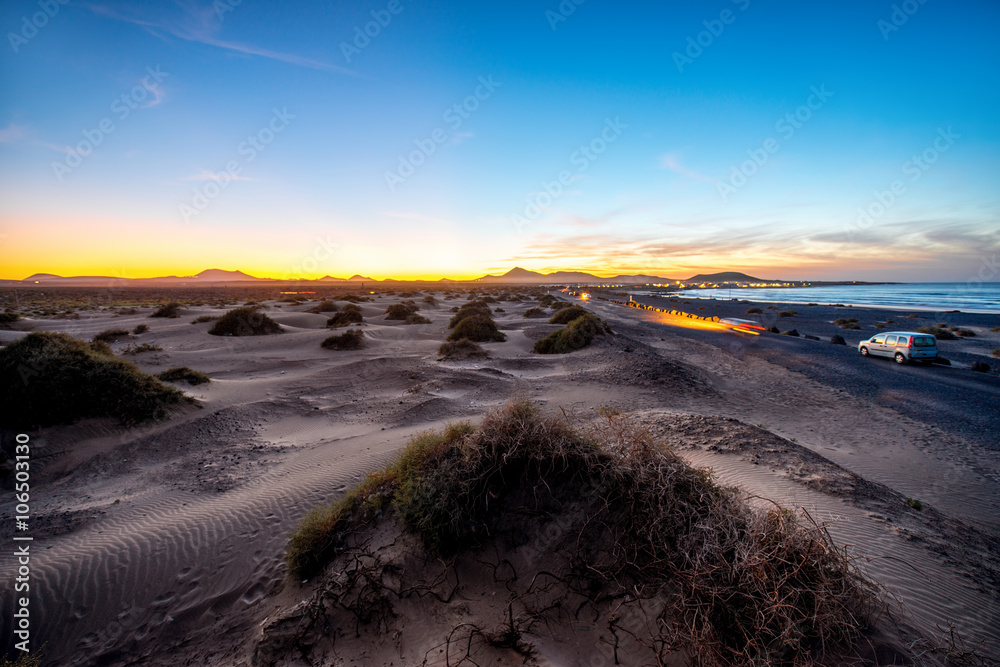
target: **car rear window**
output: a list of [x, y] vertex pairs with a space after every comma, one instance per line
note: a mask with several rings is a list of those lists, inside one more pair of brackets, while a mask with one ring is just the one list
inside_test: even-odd
[[927, 336], [915, 336], [913, 339], [913, 345], [917, 347], [931, 347], [935, 346], [936, 342], [935, 338]]

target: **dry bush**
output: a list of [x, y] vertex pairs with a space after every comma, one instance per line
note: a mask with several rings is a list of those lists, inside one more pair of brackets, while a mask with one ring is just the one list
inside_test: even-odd
[[407, 300], [400, 303], [388, 306], [385, 312], [387, 316], [383, 319], [390, 320], [405, 320], [409, 317], [417, 312], [420, 308], [411, 300]]
[[417, 313], [413, 313], [405, 319], [405, 324], [409, 325], [422, 324], [426, 324], [431, 323], [431, 320]]
[[277, 323], [264, 313], [252, 307], [242, 307], [229, 311], [221, 316], [207, 332], [212, 335], [223, 336], [257, 336], [282, 333], [282, 329]]
[[190, 385], [194, 386], [210, 382], [210, 377], [206, 374], [200, 371], [196, 371], [186, 367], [173, 367], [156, 375], [160, 380], [174, 382], [178, 382], [185, 381]]
[[179, 311], [182, 307], [182, 304], [178, 302], [169, 302], [169, 303], [161, 305], [158, 309], [151, 314], [150, 317], [157, 318], [175, 318], [180, 317]]
[[544, 317], [548, 314], [541, 308], [537, 307], [532, 307], [525, 311], [524, 316], [526, 318], [537, 318]]
[[137, 335], [147, 332], [149, 329], [148, 325], [144, 324], [139, 324], [132, 330], [132, 334]]
[[952, 332], [942, 327], [928, 326], [924, 326], [917, 329], [917, 332], [934, 335], [939, 340], [953, 340], [957, 338]]
[[364, 333], [358, 329], [351, 329], [339, 335], [334, 335], [327, 338], [320, 344], [324, 349], [341, 350], [355, 350], [363, 348], [365, 343]]
[[515, 401], [489, 413], [477, 430], [464, 423], [415, 437], [394, 462], [368, 477], [341, 501], [312, 511], [291, 537], [287, 558], [293, 577], [311, 576], [345, 548], [348, 539], [393, 514], [420, 537], [429, 555], [446, 559], [480, 547], [504, 548], [506, 540], [544, 531], [543, 517], [559, 520], [559, 534], [541, 555], [548, 571], [557, 561], [569, 569], [549, 576], [592, 603], [634, 596], [663, 601], [645, 642], [685, 653], [694, 665], [793, 665], [810, 663], [826, 655], [840, 655], [859, 645], [882, 606], [876, 587], [859, 574], [850, 555], [835, 545], [824, 527], [781, 507], [754, 507], [740, 490], [718, 486], [707, 469], [696, 469], [620, 415], [607, 411], [601, 424], [585, 430], [573, 427], [565, 417], [545, 417], [529, 402]]
[[455, 328], [463, 319], [477, 315], [486, 316], [492, 319], [492, 313], [490, 307], [484, 302], [480, 300], [476, 300], [467, 303], [454, 312], [456, 313], [449, 321], [449, 328]]

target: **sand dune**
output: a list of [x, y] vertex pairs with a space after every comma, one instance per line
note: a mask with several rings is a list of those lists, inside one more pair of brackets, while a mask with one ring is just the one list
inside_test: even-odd
[[[88, 315], [78, 320], [34, 321], [31, 325], [87, 338], [112, 326], [150, 325], [150, 331], [112, 346], [117, 350], [138, 342], [157, 344], [164, 350], [130, 357], [152, 373], [180, 364], [209, 373], [214, 382], [185, 390], [203, 405], [180, 410], [165, 422], [129, 430], [97, 420], [44, 430], [37, 438], [35, 577], [33, 608], [50, 664], [246, 664], [261, 622], [308, 596], [310, 587], [287, 581], [282, 555], [289, 532], [308, 509], [337, 496], [404, 445], [409, 435], [454, 420], [473, 419], [515, 394], [589, 419], [602, 404], [634, 413], [694, 462], [712, 467], [722, 479], [782, 503], [804, 506], [840, 540], [873, 558], [868, 571], [902, 601], [912, 630], [941, 640], [934, 624], [953, 623], [971, 641], [983, 641], [987, 654], [1000, 655], [996, 551], [1000, 497], [995, 459], [982, 446], [880, 405], [775, 363], [757, 342], [723, 333], [701, 339], [682, 336], [643, 311], [591, 303], [618, 333], [570, 355], [532, 355], [532, 342], [558, 327], [521, 316], [532, 303], [504, 304], [496, 319], [508, 342], [486, 344], [490, 359], [442, 363], [435, 352], [447, 334], [450, 302], [420, 311], [432, 324], [408, 325], [381, 319], [386, 306], [398, 298], [381, 297], [362, 305], [367, 348], [346, 353], [321, 349], [327, 315], [305, 313], [310, 304], [266, 310], [286, 330], [280, 335], [247, 338], [209, 337], [206, 324], [190, 325], [195, 315], [221, 315], [223, 309], [196, 308], [177, 320], [150, 320], [148, 310], [132, 316]], [[565, 656], [568, 639], [546, 638], [551, 656]], [[897, 500], [918, 496], [930, 511], [918, 514]], [[735, 446], [756, 433], [763, 444], [743, 451]], [[5, 341], [21, 333], [0, 331]], [[6, 617], [0, 631], [10, 636]]]

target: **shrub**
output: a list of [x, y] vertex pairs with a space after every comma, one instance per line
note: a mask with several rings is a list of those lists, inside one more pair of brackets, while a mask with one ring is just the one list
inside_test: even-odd
[[574, 303], [559, 300], [552, 303], [551, 308], [553, 311], [557, 311], [568, 308], [574, 307]]
[[356, 329], [351, 329], [339, 335], [334, 335], [327, 338], [320, 344], [324, 349], [341, 350], [355, 350], [363, 348], [365, 344], [365, 337], [363, 331]]
[[567, 324], [580, 317], [588, 314], [590, 312], [579, 306], [573, 305], [572, 306], [558, 310], [549, 320], [549, 324]]
[[448, 341], [457, 341], [464, 338], [474, 342], [502, 342], [506, 340], [506, 335], [499, 330], [492, 318], [488, 315], [475, 314], [461, 319], [453, 329], [448, 337]]
[[34, 332], [0, 350], [0, 423], [10, 426], [43, 426], [93, 417], [113, 417], [125, 424], [134, 424], [145, 420], [163, 418], [166, 414], [166, 407], [181, 401], [183, 394], [138, 369], [133, 363], [115, 357], [102, 341], [91, 345], [61, 333]]
[[193, 370], [187, 367], [174, 367], [160, 373], [157, 376], [160, 380], [174, 382], [186, 381], [190, 385], [194, 386], [210, 382], [210, 377], [202, 372]]
[[411, 301], [404, 301], [400, 303], [390, 305], [386, 310], [386, 320], [405, 320], [420, 309]]
[[281, 333], [282, 328], [267, 315], [252, 307], [240, 307], [226, 313], [216, 321], [214, 325], [208, 330], [208, 334], [220, 336], [257, 336]]
[[537, 307], [531, 307], [525, 311], [524, 316], [526, 318], [533, 318], [544, 317], [548, 314], [541, 308]]
[[793, 317], [797, 315], [797, 311], [791, 310], [786, 310], [778, 312], [778, 317]]
[[984, 362], [976, 361], [971, 364], [971, 370], [978, 372], [985, 373], [990, 371], [990, 366]]
[[559, 354], [568, 353], [590, 345], [596, 336], [602, 336], [606, 333], [611, 333], [611, 328], [598, 317], [589, 313], [585, 314], [573, 320], [565, 327], [550, 334], [546, 337], [537, 341], [534, 346], [534, 352], [542, 354]]
[[169, 302], [169, 303], [161, 305], [158, 309], [151, 314], [150, 317], [159, 318], [176, 318], [180, 317], [179, 311], [183, 306], [178, 302]]
[[[382, 516], [393, 516], [421, 539], [428, 554], [444, 558], [499, 542], [506, 536], [541, 535], [548, 525], [543, 517], [558, 518], [563, 539], [552, 539], [543, 554], [566, 564], [548, 577], [591, 599], [591, 603], [637, 593], [660, 600], [660, 606], [642, 627], [651, 629], [650, 644], [679, 648], [692, 664], [811, 664], [824, 653], [849, 644], [867, 649], [862, 633], [872, 627], [883, 606], [875, 585], [865, 579], [845, 550], [834, 545], [824, 527], [802, 521], [789, 509], [755, 507], [741, 491], [719, 485], [707, 469], [697, 469], [622, 417], [608, 413], [606, 424], [585, 435], [572, 427], [565, 418], [545, 417], [528, 402], [513, 402], [487, 414], [478, 430], [465, 423], [415, 436], [391, 463], [370, 475], [338, 502], [312, 510], [292, 534], [286, 556], [291, 575], [298, 579], [315, 574], [354, 538], [366, 544], [364, 531], [375, 530]], [[378, 577], [362, 581], [378, 586]]]
[[781, 332], [781, 335], [796, 337], [800, 336], [799, 332], [795, 329], [791, 329], [791, 330], [783, 332]]
[[205, 315], [201, 315], [194, 319], [191, 323], [192, 325], [197, 324], [209, 322], [219, 319], [218, 316]]
[[346, 294], [339, 297], [338, 296], [338, 300], [350, 302], [355, 304], [365, 302], [370, 302], [371, 298], [367, 296], [363, 296], [351, 294]]
[[1000, 358], [1000, 347], [996, 349], [992, 350], [991, 354], [993, 357], [997, 357]]
[[20, 319], [18, 313], [8, 312], [0, 313], [0, 324], [12, 324]]
[[426, 295], [422, 300], [422, 302], [432, 307], [437, 306], [438, 302], [433, 295]]
[[144, 343], [139, 345], [130, 345], [121, 352], [122, 355], [135, 355], [149, 352], [162, 351], [163, 347], [153, 344]]
[[917, 329], [918, 332], [933, 335], [940, 340], [952, 340], [957, 339], [955, 335], [946, 329], [934, 326], [924, 326]]
[[953, 330], [956, 336], [964, 338], [975, 337], [976, 333], [972, 330], [961, 328], [957, 328]]
[[112, 329], [105, 330], [93, 336], [93, 341], [101, 341], [107, 343], [116, 342], [120, 339], [129, 338], [129, 331], [122, 328], [114, 328]]
[[922, 502], [914, 498], [907, 497], [905, 500], [906, 504], [912, 508], [919, 511], [922, 510]]
[[359, 324], [364, 321], [360, 307], [352, 303], [344, 307], [342, 311], [336, 314], [327, 321], [327, 327], [331, 327], [335, 328], [347, 326], [354, 324]]
[[307, 310], [307, 312], [316, 314], [328, 312], [335, 312], [339, 311], [339, 307], [332, 301], [327, 299], [319, 302], [318, 304]]
[[761, 308], [757, 307], [752, 307], [752, 308], [747, 309], [746, 314], [760, 314], [763, 312]]
[[477, 343], [465, 338], [456, 341], [446, 342], [440, 346], [438, 353], [442, 358], [450, 360], [475, 359], [484, 358], [489, 356], [488, 352]]
[[405, 324], [409, 325], [422, 324], [426, 324], [431, 323], [431, 320], [423, 316], [416, 313], [414, 313], [406, 317]]
[[149, 331], [148, 325], [144, 324], [138, 324], [132, 331], [133, 334], [138, 335]]
[[463, 319], [474, 316], [483, 316], [492, 319], [492, 313], [490, 307], [480, 300], [465, 303], [457, 310], [455, 315], [449, 320], [449, 328], [455, 328]]
[[846, 345], [846, 341], [842, 336], [838, 335], [832, 335], [831, 338], [831, 343], [839, 345]]

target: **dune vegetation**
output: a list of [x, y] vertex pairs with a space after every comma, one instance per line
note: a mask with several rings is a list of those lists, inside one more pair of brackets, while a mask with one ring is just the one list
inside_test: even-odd
[[[611, 327], [600, 318], [584, 310], [584, 314], [573, 319], [564, 327], [535, 342], [534, 352], [542, 354], [565, 354], [583, 348], [591, 344], [596, 336], [601, 336], [612, 333]], [[550, 321], [556, 320], [558, 316], [570, 309], [564, 309], [556, 314]]]
[[0, 423], [12, 426], [43, 426], [92, 417], [112, 417], [127, 425], [166, 416], [166, 408], [182, 401], [185, 397], [180, 391], [143, 372], [131, 362], [115, 357], [105, 343], [99, 341], [89, 344], [61, 333], [33, 332], [0, 350]]
[[341, 334], [329, 336], [320, 344], [324, 349], [339, 350], [356, 350], [365, 347], [365, 337], [363, 332], [359, 329], [350, 329]]
[[209, 334], [219, 336], [257, 336], [282, 333], [281, 327], [267, 315], [255, 307], [239, 307], [222, 315], [208, 331]]
[[158, 318], [176, 318], [180, 317], [180, 309], [183, 307], [181, 303], [177, 302], [171, 302], [160, 305], [157, 310], [152, 313], [149, 317]]
[[348, 326], [352, 324], [361, 324], [364, 320], [360, 307], [353, 303], [348, 303], [341, 311], [336, 313], [333, 317], [329, 318], [327, 322], [327, 327], [337, 328]]
[[186, 382], [190, 385], [194, 386], [210, 382], [210, 377], [206, 374], [200, 371], [193, 370], [187, 367], [173, 367], [156, 375], [160, 380], [172, 382]]
[[[882, 603], [875, 586], [865, 579], [823, 528], [785, 508], [753, 506], [740, 491], [718, 485], [708, 470], [694, 468], [615, 411], [604, 411], [600, 423], [584, 428], [560, 416], [545, 416], [527, 401], [516, 401], [489, 412], [478, 429], [464, 422], [414, 437], [392, 463], [370, 475], [339, 501], [310, 511], [291, 536], [286, 556], [292, 578], [313, 577], [336, 558], [351, 574], [332, 578], [323, 590], [332, 597], [341, 591], [360, 625], [391, 613], [392, 602], [406, 596], [382, 579], [396, 567], [365, 550], [366, 535], [387, 525], [418, 536], [430, 562], [482, 549], [501, 561], [535, 564], [505, 580], [506, 587], [546, 585], [546, 607], [512, 615], [502, 634], [481, 634], [518, 651], [525, 626], [572, 598], [596, 608], [603, 601], [645, 599], [656, 612], [643, 627], [647, 646], [661, 647], [660, 655], [682, 650], [695, 665], [789, 665], [810, 663], [825, 654], [841, 655], [860, 645]], [[367, 587], [355, 599], [354, 583]], [[539, 551], [524, 559], [525, 548]], [[519, 605], [532, 598], [518, 594]]]
[[443, 359], [448, 360], [481, 359], [486, 358], [490, 355], [481, 345], [466, 338], [463, 338], [458, 340], [445, 342], [439, 348], [438, 353]]

